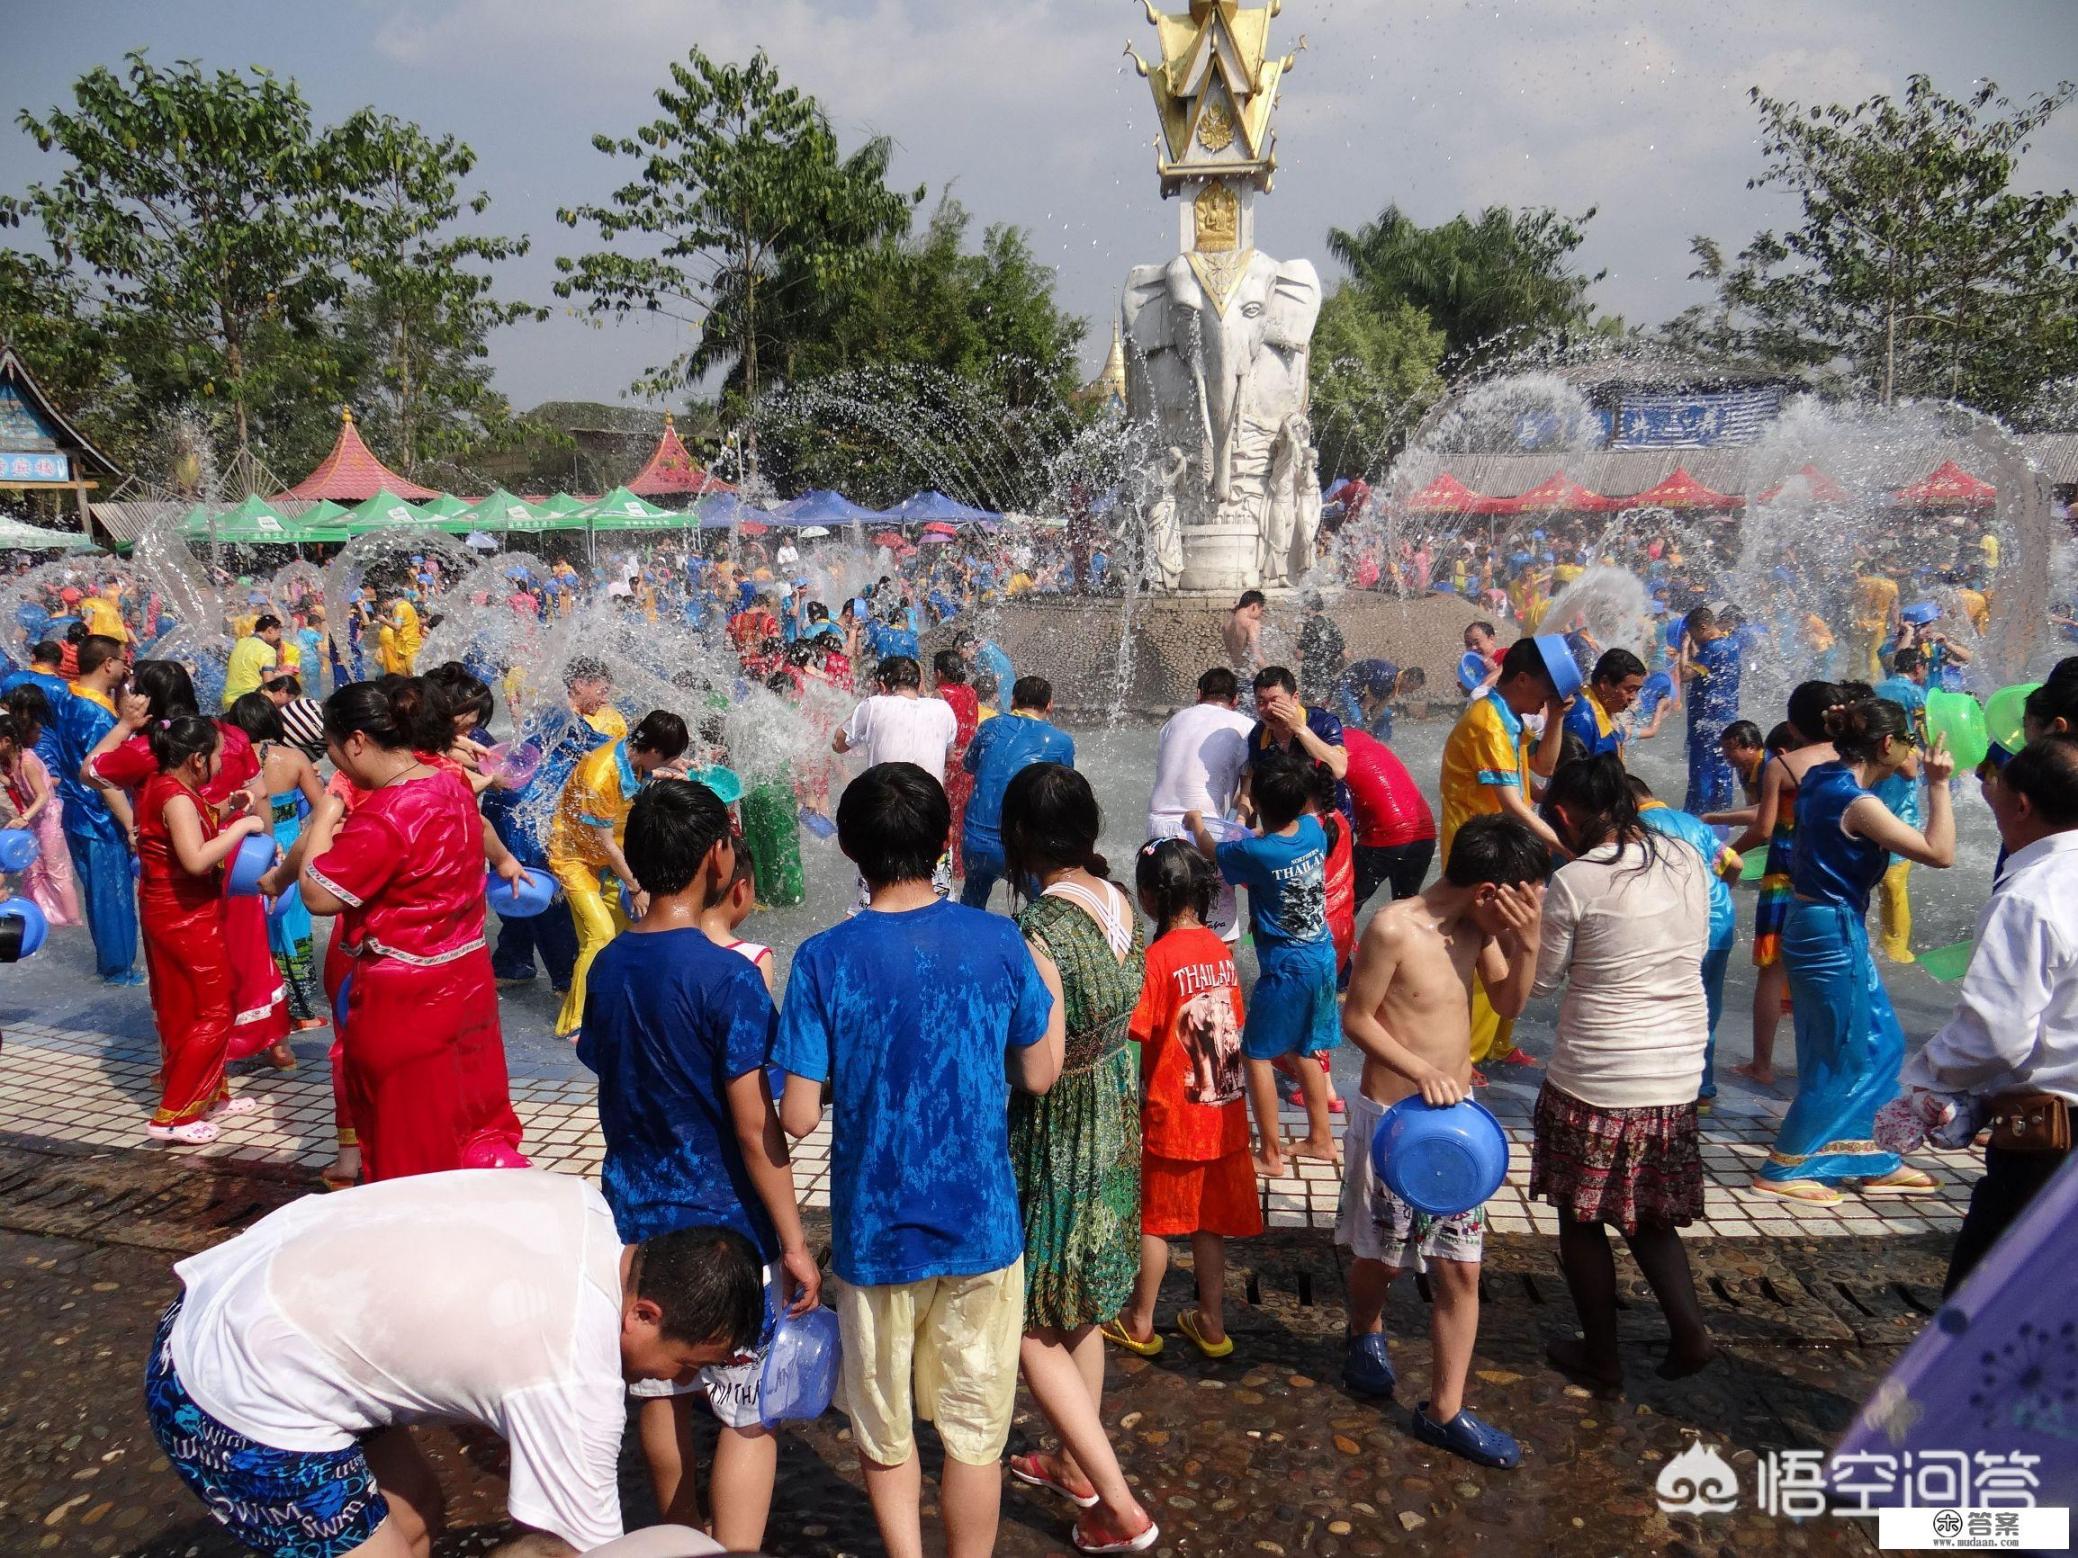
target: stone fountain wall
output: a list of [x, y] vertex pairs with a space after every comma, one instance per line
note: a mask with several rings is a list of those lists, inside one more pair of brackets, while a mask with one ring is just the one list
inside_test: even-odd
[[[1195, 700], [1196, 678], [1209, 667], [1228, 663], [1222, 636], [1232, 597], [1173, 595], [1144, 597], [1133, 603], [1129, 683], [1120, 699], [1118, 671], [1124, 604], [1118, 597], [1026, 596], [1000, 607], [989, 630], [1022, 674], [1041, 674], [1054, 684], [1057, 708], [1077, 719], [1101, 717], [1120, 707], [1127, 713], [1158, 719]], [[1347, 591], [1328, 595], [1328, 613], [1343, 631], [1348, 661], [1377, 657], [1425, 669], [1430, 697], [1451, 710], [1458, 706], [1456, 674], [1465, 626], [1484, 617], [1471, 603], [1444, 594], [1402, 601], [1369, 592]], [[1304, 615], [1298, 596], [1274, 597], [1262, 631], [1265, 662], [1297, 665], [1297, 637]], [[926, 639], [926, 652], [950, 644], [951, 633], [940, 631]], [[1410, 713], [1422, 712], [1416, 699]]]

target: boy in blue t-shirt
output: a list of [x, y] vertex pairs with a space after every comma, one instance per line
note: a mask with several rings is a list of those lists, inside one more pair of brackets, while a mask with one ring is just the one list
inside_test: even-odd
[[934, 1420], [945, 1452], [941, 1497], [949, 1552], [987, 1552], [993, 1545], [1024, 1323], [1023, 1226], [1008, 1144], [1006, 1086], [1047, 1092], [1063, 1063], [1063, 1018], [1013, 920], [937, 899], [931, 879], [952, 823], [944, 787], [920, 766], [896, 761], [869, 768], [845, 788], [836, 812], [839, 843], [869, 888], [866, 909], [803, 943], [793, 958], [773, 1060], [789, 1074], [780, 1117], [797, 1139], [817, 1127], [827, 1098], [832, 1109], [832, 1222], [843, 1393], [883, 1544], [893, 1553], [921, 1550], [921, 1480], [912, 1427], [917, 1411]]
[[[1243, 1037], [1251, 1101], [1261, 1139], [1257, 1171], [1274, 1176], [1284, 1173], [1283, 1145], [1278, 1131], [1274, 1061], [1282, 1056], [1311, 1057], [1337, 1048], [1341, 1041], [1335, 952], [1326, 916], [1326, 836], [1318, 820], [1306, 811], [1312, 795], [1311, 765], [1292, 755], [1266, 751], [1256, 759], [1252, 789], [1261, 835], [1217, 844], [1197, 812], [1186, 812], [1183, 824], [1229, 885], [1248, 887], [1251, 922], [1260, 974], [1248, 1001]], [[1338, 1161], [1329, 1119], [1327, 1076], [1317, 1064], [1297, 1067], [1308, 1120], [1308, 1136], [1292, 1144], [1293, 1155]]]
[[[630, 1244], [687, 1226], [720, 1226], [742, 1234], [757, 1250], [780, 1300], [803, 1312], [817, 1303], [822, 1280], [801, 1227], [787, 1148], [763, 1071], [777, 1016], [760, 971], [750, 961], [710, 940], [700, 924], [705, 909], [729, 889], [735, 863], [728, 813], [710, 789], [687, 781], [661, 778], [644, 787], [628, 817], [623, 851], [638, 885], [650, 895], [649, 912], [600, 951], [588, 981], [578, 1059], [598, 1075], [598, 1107], [606, 1148], [600, 1183], [622, 1239]], [[665, 1520], [701, 1525], [692, 1436], [691, 1391], [702, 1390], [721, 1425], [711, 1490], [714, 1535], [727, 1549], [755, 1551], [761, 1546], [776, 1473], [777, 1442], [761, 1424], [758, 1393], [763, 1350], [746, 1361], [702, 1369], [694, 1382], [642, 1381], [629, 1387], [641, 1399], [641, 1437]]]

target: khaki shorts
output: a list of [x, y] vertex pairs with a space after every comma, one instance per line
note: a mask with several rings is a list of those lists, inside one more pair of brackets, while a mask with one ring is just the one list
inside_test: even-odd
[[966, 1464], [988, 1465], [1002, 1458], [1013, 1416], [1024, 1315], [1024, 1266], [1022, 1257], [1011, 1266], [976, 1276], [932, 1278], [904, 1284], [860, 1286], [833, 1282], [842, 1338], [840, 1398], [861, 1454], [883, 1467], [904, 1464], [914, 1452], [914, 1419], [919, 1416], [935, 1424], [947, 1455]]

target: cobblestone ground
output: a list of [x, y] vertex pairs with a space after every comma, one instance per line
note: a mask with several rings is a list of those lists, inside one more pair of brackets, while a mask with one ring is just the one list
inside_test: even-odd
[[[1129, 1474], [1164, 1526], [1162, 1554], [1580, 1553], [1871, 1552], [1869, 1528], [1833, 1517], [1798, 1526], [1753, 1511], [1753, 1471], [1762, 1451], [1827, 1445], [1933, 1306], [1946, 1236], [1699, 1239], [1689, 1245], [1725, 1359], [1698, 1378], [1670, 1385], [1651, 1373], [1661, 1336], [1658, 1316], [1634, 1271], [1624, 1327], [1630, 1379], [1624, 1392], [1596, 1395], [1568, 1385], [1541, 1362], [1542, 1345], [1574, 1324], [1549, 1239], [1530, 1232], [1491, 1239], [1473, 1403], [1524, 1441], [1525, 1464], [1513, 1474], [1475, 1469], [1414, 1442], [1404, 1423], [1429, 1368], [1424, 1299], [1405, 1283], [1388, 1311], [1403, 1398], [1388, 1409], [1355, 1400], [1338, 1385], [1341, 1276], [1325, 1232], [1287, 1228], [1235, 1249], [1229, 1300], [1236, 1355], [1209, 1363], [1174, 1334], [1159, 1360], [1114, 1359], [1107, 1413]], [[138, 1400], [143, 1351], [160, 1308], [174, 1293], [170, 1261], [225, 1236], [305, 1189], [295, 1171], [0, 1136], [0, 1542], [0, 1554], [213, 1555], [235, 1552], [176, 1480], [153, 1445]], [[768, 1552], [792, 1554], [872, 1553], [878, 1545], [841, 1417], [787, 1431]], [[441, 1554], [479, 1553], [502, 1536], [503, 1448], [489, 1436], [426, 1432], [451, 1500]], [[1743, 1511], [1725, 1517], [1663, 1516], [1653, 1498], [1657, 1469], [1698, 1436], [1740, 1471]], [[1066, 1505], [1010, 1487], [999, 1550], [1017, 1555], [1068, 1552]], [[630, 1520], [650, 1518], [649, 1497], [631, 1447], [622, 1477]], [[1038, 1419], [1023, 1400], [1013, 1449], [1038, 1443]], [[1188, 1272], [1175, 1271], [1162, 1313], [1184, 1299]]]

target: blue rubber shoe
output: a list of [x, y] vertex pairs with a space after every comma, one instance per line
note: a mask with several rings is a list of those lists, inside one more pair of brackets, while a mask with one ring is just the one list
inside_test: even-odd
[[1343, 1378], [1346, 1388], [1359, 1395], [1389, 1399], [1396, 1389], [1396, 1374], [1389, 1357], [1387, 1339], [1383, 1332], [1371, 1332], [1347, 1338]]
[[1519, 1445], [1511, 1435], [1482, 1421], [1466, 1408], [1447, 1424], [1437, 1424], [1427, 1414], [1428, 1403], [1424, 1402], [1412, 1413], [1411, 1430], [1418, 1439], [1481, 1465], [1499, 1469], [1514, 1469], [1522, 1460]]

